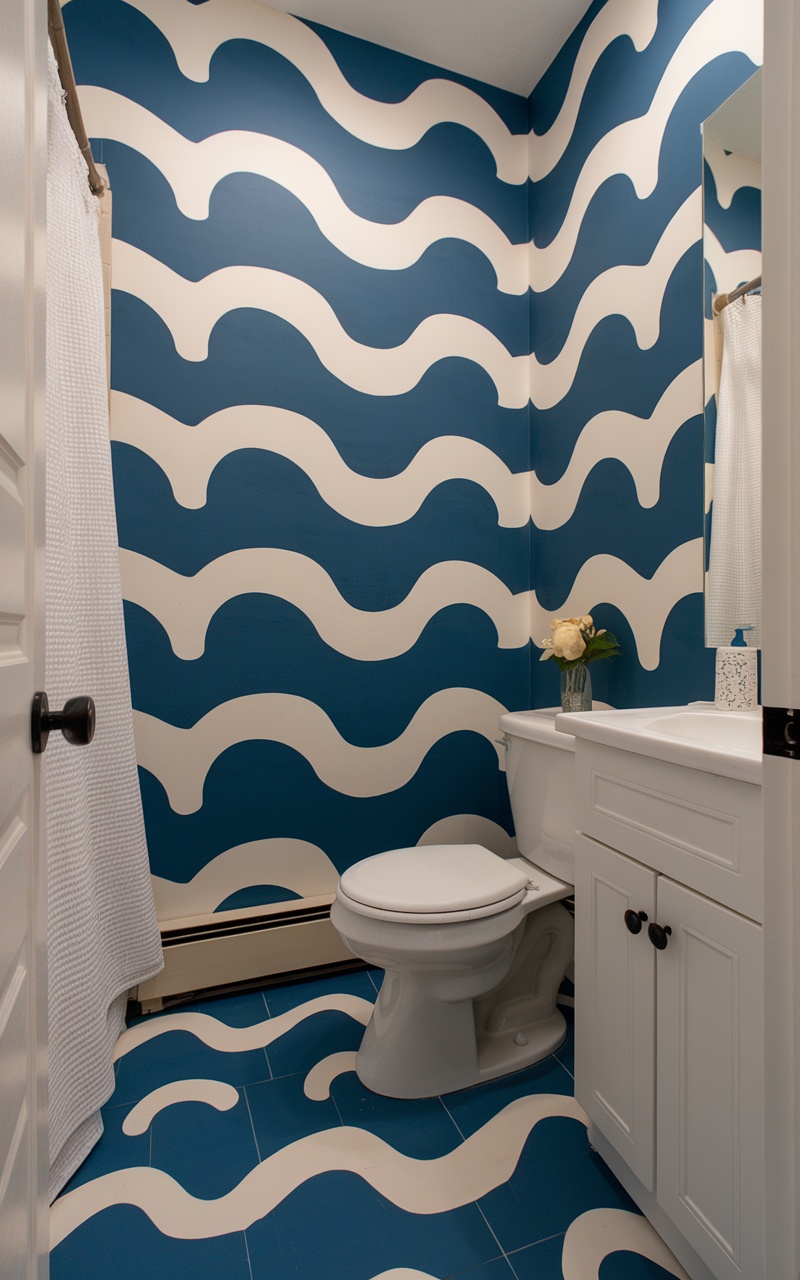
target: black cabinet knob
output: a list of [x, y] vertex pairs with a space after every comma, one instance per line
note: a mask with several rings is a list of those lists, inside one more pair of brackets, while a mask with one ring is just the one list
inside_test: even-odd
[[630, 933], [637, 934], [641, 932], [643, 922], [648, 920], [647, 913], [643, 911], [637, 912], [631, 909], [627, 909], [624, 914], [624, 921], [626, 926]]
[[668, 938], [672, 934], [671, 926], [662, 926], [654, 922], [648, 925], [648, 935], [653, 946], [659, 950], [663, 950], [667, 948]]
[[95, 705], [91, 697], [79, 696], [69, 699], [61, 712], [50, 712], [47, 695], [43, 692], [37, 692], [33, 699], [31, 714], [31, 739], [33, 752], [39, 754], [45, 751], [50, 731], [59, 730], [68, 742], [74, 745], [89, 745], [94, 735], [96, 719]]

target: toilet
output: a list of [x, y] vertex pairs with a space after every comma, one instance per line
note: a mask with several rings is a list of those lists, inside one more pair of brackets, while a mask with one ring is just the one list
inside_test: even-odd
[[571, 897], [574, 860], [574, 737], [555, 730], [556, 710], [507, 713], [501, 719], [510, 799], [520, 856], [503, 858], [479, 844], [438, 844], [386, 851], [355, 864], [341, 876], [330, 916], [346, 947], [359, 958], [386, 971], [382, 987], [355, 1061], [360, 1081], [376, 1093], [397, 1098], [422, 1098], [458, 1090], [529, 1066], [557, 1049], [566, 1035], [565, 1019], [556, 1006], [557, 992], [573, 957], [573, 917], [562, 901]]

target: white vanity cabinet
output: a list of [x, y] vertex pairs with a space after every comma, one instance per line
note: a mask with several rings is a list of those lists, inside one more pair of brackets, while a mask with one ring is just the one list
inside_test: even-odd
[[[698, 786], [697, 772], [576, 740], [577, 821], [575, 889], [576, 911], [576, 1096], [590, 1117], [592, 1141], [695, 1280], [755, 1280], [763, 1275], [763, 1084], [764, 1080], [762, 931], [760, 922], [739, 909], [749, 901], [761, 913], [754, 861], [760, 874], [760, 831], [755, 847], [750, 846], [760, 813], [760, 788], [707, 773]], [[717, 878], [717, 901], [707, 892]]]

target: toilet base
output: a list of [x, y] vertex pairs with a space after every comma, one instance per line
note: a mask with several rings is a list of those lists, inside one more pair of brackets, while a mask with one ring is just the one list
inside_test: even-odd
[[[491, 1079], [532, 1066], [557, 1050], [564, 1042], [567, 1032], [566, 1019], [557, 1008], [550, 1017], [536, 1023], [500, 1033], [478, 1036], [478, 1056], [479, 1078], [475, 1083]], [[526, 1043], [518, 1043], [523, 1036]]]
[[[439, 1030], [461, 1037], [460, 1031], [466, 1032], [474, 1052], [464, 1054], [455, 1062], [450, 1058], [437, 1070], [436, 1055], [411, 1062], [404, 1056], [399, 1059], [380, 1051], [380, 1041], [366, 1035], [355, 1062], [356, 1074], [364, 1085], [376, 1094], [397, 1098], [419, 1098], [454, 1092], [527, 1068], [547, 1057], [563, 1044], [567, 1031], [566, 1020], [558, 1009], [549, 1017], [533, 1024], [501, 1032], [481, 1035], [476, 1040], [471, 1016], [468, 1026], [443, 1028], [439, 1023]], [[449, 1013], [463, 1016], [470, 1012], [469, 1005], [449, 1006]], [[439, 1018], [448, 1007], [438, 1005]]]
[[[399, 925], [389, 940], [385, 934], [391, 926], [377, 926], [378, 942], [356, 948], [344, 932], [345, 925], [360, 924], [336, 902], [331, 917], [355, 953], [386, 966], [384, 981], [356, 1058], [356, 1075], [374, 1093], [397, 1098], [425, 1098], [451, 1093], [533, 1065], [559, 1048], [566, 1035], [566, 1021], [556, 1006], [558, 989], [573, 955], [573, 919], [560, 902], [552, 902], [524, 916], [507, 934], [502, 916], [493, 917], [494, 935], [458, 949], [457, 925], [437, 932], [448, 945], [445, 963], [437, 965], [432, 951], [420, 955], [409, 926]], [[462, 934], [469, 943], [471, 925]]]

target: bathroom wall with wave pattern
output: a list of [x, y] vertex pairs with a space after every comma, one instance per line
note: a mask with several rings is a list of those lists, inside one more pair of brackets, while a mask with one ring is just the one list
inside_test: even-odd
[[[702, 226], [700, 125], [761, 63], [761, 0], [610, 0], [594, 3], [530, 97], [531, 283], [533, 494], [533, 580], [543, 613], [591, 613], [620, 639], [624, 657], [592, 668], [594, 696], [618, 706], [668, 704], [713, 697], [713, 652], [703, 649]], [[539, 706], [554, 700], [558, 673], [547, 664], [534, 670], [534, 695]], [[537, 371], [561, 369], [542, 394]]]
[[87, 126], [114, 190], [112, 426], [113, 456], [137, 745], [149, 845], [161, 920], [330, 892], [343, 867], [383, 848], [434, 838], [477, 839], [503, 850], [511, 828], [496, 721], [505, 708], [530, 706], [528, 312], [525, 100], [242, 0], [70, 0], [65, 17]]
[[476, 839], [503, 850], [511, 827], [496, 737], [500, 711], [557, 701], [557, 671], [534, 663], [551, 614], [591, 611], [619, 635], [624, 657], [594, 673], [595, 695], [617, 706], [708, 697], [714, 673], [702, 641], [700, 123], [760, 62], [760, 11], [754, 0], [595, 0], [529, 101], [243, 0], [70, 0], [65, 16], [88, 128], [114, 187], [112, 438], [136, 732], [149, 844], [161, 919], [329, 892], [343, 867], [379, 849], [433, 839]]

